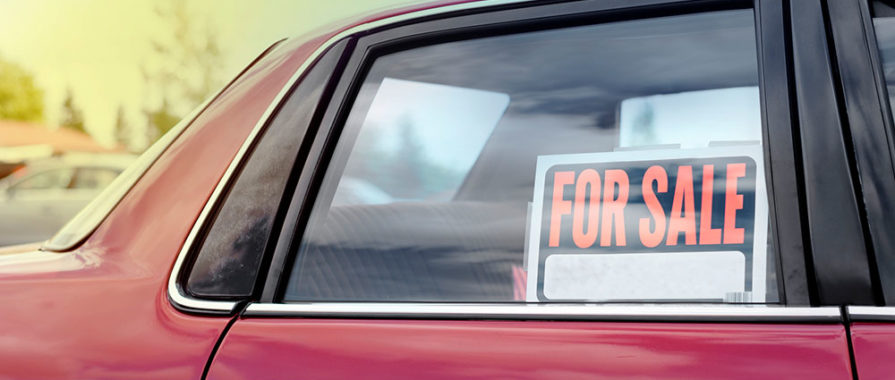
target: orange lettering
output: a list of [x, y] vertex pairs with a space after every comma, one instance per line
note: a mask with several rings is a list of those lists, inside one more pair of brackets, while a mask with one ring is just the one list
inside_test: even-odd
[[565, 185], [570, 185], [574, 183], [574, 172], [570, 171], [555, 172], [550, 232], [549, 235], [549, 247], [558, 247], [559, 245], [562, 216], [571, 213], [571, 201], [567, 201], [563, 199], [563, 193]]
[[[626, 246], [624, 217], [623, 212], [628, 199], [629, 187], [629, 181], [628, 176], [624, 170], [607, 170], [604, 174], [605, 182], [605, 186], [603, 197], [602, 226], [600, 246], [609, 246], [611, 243], [611, 237], [612, 225], [616, 224], [616, 242], [617, 246]], [[617, 184], [619, 188], [619, 193], [617, 198], [613, 199], [614, 190]]]
[[714, 165], [705, 165], [703, 169], [702, 196], [702, 202], [700, 210], [700, 222], [699, 245], [721, 244], [721, 228], [711, 228], [712, 218], [713, 188], [713, 173]]
[[743, 163], [728, 164], [727, 169], [726, 192], [726, 196], [724, 218], [724, 229], [723, 244], [742, 244], [744, 241], [744, 228], [736, 228], [736, 211], [743, 208], [743, 195], [737, 193], [737, 180], [741, 177], [745, 177], [746, 165]]
[[669, 224], [667, 241], [666, 245], [676, 245], [680, 232], [685, 232], [685, 245], [696, 245], [696, 230], [693, 182], [692, 166], [687, 165], [678, 167], [676, 184]]
[[[599, 175], [594, 169], [586, 169], [579, 174], [576, 185], [574, 206], [573, 211], [573, 242], [580, 248], [588, 248], [593, 245], [597, 237], [598, 232], [599, 218], [600, 189], [601, 183]], [[585, 207], [588, 207], [587, 226], [585, 231], [584, 227], [584, 215]], [[588, 184], [590, 187], [589, 199], [585, 199]]]
[[652, 182], [656, 183], [658, 192], [663, 193], [667, 192], [668, 184], [667, 174], [664, 168], [657, 165], [648, 168], [645, 172], [642, 184], [642, 189], [644, 201], [652, 217], [656, 222], [655, 229], [650, 232], [650, 218], [641, 218], [639, 224], [640, 239], [643, 245], [650, 248], [658, 246], [663, 239], [666, 225], [665, 213], [652, 188]]

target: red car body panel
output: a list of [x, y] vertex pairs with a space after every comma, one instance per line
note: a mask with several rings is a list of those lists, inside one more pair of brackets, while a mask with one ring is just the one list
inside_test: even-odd
[[850, 379], [851, 375], [845, 331], [841, 325], [811, 325], [524, 321], [448, 321], [285, 319], [240, 319], [229, 331], [210, 369], [208, 379], [265, 379], [280, 378], [303, 379], [343, 378], [386, 379], [415, 378], [424, 379], [488, 378], [543, 379]]
[[854, 323], [850, 328], [858, 378], [862, 380], [873, 380], [892, 379], [895, 374], [895, 331], [895, 325], [883, 323]]
[[[318, 39], [296, 47], [281, 47], [258, 62], [206, 109], [155, 163], [87, 241], [75, 251], [63, 253], [33, 253], [41, 260], [21, 263], [18, 269], [26, 274], [4, 275], [0, 280], [5, 307], [0, 315], [0, 378], [110, 378], [199, 379], [215, 343], [230, 318], [187, 315], [177, 310], [167, 300], [166, 284], [178, 251], [210, 194], [250, 131], [295, 70], [322, 42]], [[7, 262], [5, 272], [13, 270]]]
[[[31, 252], [3, 262], [0, 278], [4, 307], [0, 314], [0, 378], [25, 379], [64, 378], [199, 379], [220, 336], [233, 317], [194, 316], [175, 309], [167, 298], [167, 283], [177, 255], [211, 193], [251, 131], [298, 68], [322, 43], [338, 32], [327, 32], [316, 38], [288, 41], [257, 62], [205, 109], [137, 183], [99, 227], [79, 248], [65, 253]], [[300, 319], [247, 319], [238, 319], [229, 330], [210, 366], [209, 379], [281, 378], [458, 378], [631, 378], [734, 379], [774, 378], [851, 379], [846, 331], [841, 324], [656, 323], [606, 322]], [[885, 342], [895, 330], [879, 325], [855, 325], [860, 341], [855, 341], [855, 352], [879, 351], [857, 359], [862, 380], [885, 374], [870, 368], [895, 352], [895, 344]], [[359, 20], [355, 25], [402, 13], [456, 3], [450, 0], [395, 10]], [[1, 250], [0, 257], [18, 256], [9, 250]]]

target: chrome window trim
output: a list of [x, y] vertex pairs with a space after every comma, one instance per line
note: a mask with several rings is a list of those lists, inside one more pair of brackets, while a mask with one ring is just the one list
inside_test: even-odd
[[517, 3], [531, 2], [535, 0], [484, 0], [479, 2], [465, 3], [426, 9], [377, 20], [358, 25], [338, 33], [320, 45], [297, 69], [271, 102], [256, 124], [230, 164], [209, 198], [193, 226], [178, 255], [172, 271], [169, 276], [167, 289], [169, 300], [178, 308], [195, 312], [207, 312], [216, 314], [233, 313], [238, 303], [234, 301], [217, 301], [197, 299], [186, 295], [177, 280], [182, 269], [185, 259], [209, 215], [217, 204], [224, 189], [231, 180], [236, 169], [243, 160], [248, 149], [255, 141], [264, 125], [266, 125], [274, 111], [283, 100], [293, 86], [313, 62], [329, 48], [340, 40], [352, 35], [390, 24], [444, 13]]
[[367, 318], [462, 319], [539, 320], [632, 321], [703, 322], [839, 323], [843, 320], [839, 307], [787, 307], [772, 305], [666, 304], [528, 304], [410, 303], [312, 302], [308, 303], [287, 303], [283, 304], [257, 303], [249, 304], [243, 313], [243, 317]]
[[848, 319], [849, 321], [864, 322], [895, 322], [895, 307], [889, 306], [890, 307], [880, 306], [847, 306], [846, 308]]

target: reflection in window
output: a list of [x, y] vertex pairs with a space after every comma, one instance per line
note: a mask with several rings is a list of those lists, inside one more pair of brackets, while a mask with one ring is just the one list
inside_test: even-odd
[[736, 142], [759, 144], [761, 140], [760, 100], [758, 87], [738, 87], [646, 96], [627, 99], [621, 102], [620, 112], [619, 147], [629, 147], [673, 144], [682, 148], [695, 148], [711, 146], [713, 143]]
[[479, 90], [385, 78], [380, 85], [360, 130], [356, 145], [350, 156], [333, 200], [333, 206], [356, 204], [384, 204], [398, 201], [421, 200], [448, 200], [452, 198], [478, 156], [509, 102], [508, 95]]

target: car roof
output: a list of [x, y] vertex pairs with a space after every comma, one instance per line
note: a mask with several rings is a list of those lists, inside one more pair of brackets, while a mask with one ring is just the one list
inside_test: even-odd
[[[349, 17], [341, 19], [308, 32], [287, 37], [285, 45], [296, 47], [317, 38], [328, 38], [336, 35], [341, 32], [349, 30], [362, 25], [378, 21], [393, 21], [389, 19], [399, 16], [417, 13], [415, 16], [422, 17], [426, 15], [418, 13], [424, 11], [431, 11], [437, 14], [443, 8], [470, 3], [488, 3], [481, 6], [498, 5], [508, 3], [530, 2], [535, 0], [437, 0], [425, 2], [387, 7], [380, 7]], [[393, 20], [397, 22], [401, 20]]]

